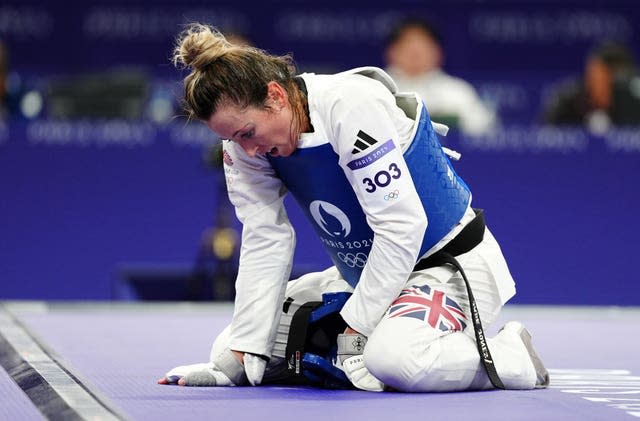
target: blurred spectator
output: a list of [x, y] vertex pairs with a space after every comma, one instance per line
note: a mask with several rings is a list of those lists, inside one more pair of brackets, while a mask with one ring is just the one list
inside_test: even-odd
[[592, 132], [600, 133], [604, 132], [612, 125], [640, 125], [640, 81], [634, 57], [626, 46], [610, 41], [606, 41], [594, 48], [587, 56], [583, 76], [570, 81], [557, 88], [551, 95], [544, 108], [544, 123], [555, 125], [571, 125], [584, 126]]
[[432, 120], [460, 128], [462, 132], [474, 135], [484, 134], [494, 126], [496, 119], [495, 114], [479, 97], [476, 91], [470, 83], [446, 73], [442, 68], [444, 61], [441, 37], [435, 28], [425, 21], [420, 19], [411, 18], [402, 21], [392, 30], [388, 38], [385, 54], [385, 59], [388, 66], [387, 71], [395, 80], [400, 90], [417, 92], [424, 100], [431, 115]]
[[70, 119], [113, 119], [138, 120], [142, 117], [149, 90], [149, 79], [146, 71], [134, 68], [122, 68], [114, 70], [101, 70], [85, 74], [71, 75], [50, 79], [48, 94], [48, 116], [55, 119], [65, 120]]

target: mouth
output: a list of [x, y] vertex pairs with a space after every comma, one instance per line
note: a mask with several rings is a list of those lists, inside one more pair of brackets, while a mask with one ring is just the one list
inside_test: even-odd
[[278, 148], [274, 146], [268, 152], [269, 155], [272, 156], [278, 156]]

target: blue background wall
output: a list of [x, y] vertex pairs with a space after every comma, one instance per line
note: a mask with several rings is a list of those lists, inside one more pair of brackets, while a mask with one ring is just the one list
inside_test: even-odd
[[[635, 1], [413, 1], [390, 2], [282, 1], [270, 2], [188, 2], [159, 4], [155, 2], [4, 2], [0, 7], [0, 37], [10, 49], [12, 70], [26, 89], [42, 89], [51, 78], [126, 66], [146, 71], [154, 89], [161, 86], [175, 93], [180, 74], [168, 64], [172, 42], [180, 24], [195, 19], [244, 32], [259, 46], [276, 53], [293, 52], [303, 71], [336, 71], [362, 65], [382, 65], [383, 37], [394, 20], [407, 13], [420, 14], [437, 21], [444, 32], [448, 71], [471, 81], [499, 113], [503, 126], [495, 135], [470, 139], [453, 130], [443, 142], [464, 154], [455, 166], [474, 191], [474, 204], [487, 210], [488, 222], [503, 247], [520, 290], [514, 302], [539, 303], [640, 305], [640, 291], [632, 262], [640, 253], [636, 213], [640, 203], [636, 185], [640, 169], [640, 131], [631, 128], [614, 130], [597, 138], [578, 129], [559, 130], [537, 126], [540, 106], [550, 85], [581, 71], [586, 51], [597, 41], [612, 35], [627, 42], [640, 57], [640, 9]], [[203, 151], [214, 141], [203, 126], [176, 121], [160, 124], [149, 121], [52, 121], [44, 112], [37, 120], [13, 119], [0, 124], [0, 298], [59, 299], [115, 299], [114, 285], [120, 280], [122, 265], [135, 264], [190, 268], [194, 263], [203, 231], [216, 223], [220, 174], [203, 163]], [[290, 214], [298, 229], [297, 270], [321, 269], [330, 263], [296, 208]]]

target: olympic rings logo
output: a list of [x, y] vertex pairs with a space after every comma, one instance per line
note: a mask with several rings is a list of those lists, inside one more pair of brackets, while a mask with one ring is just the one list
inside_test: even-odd
[[356, 267], [363, 268], [367, 261], [367, 255], [363, 253], [358, 253], [354, 255], [353, 253], [346, 253], [339, 252], [337, 255], [339, 259], [349, 267]]
[[399, 190], [397, 189], [385, 195], [384, 198], [385, 201], [393, 200], [399, 197]]

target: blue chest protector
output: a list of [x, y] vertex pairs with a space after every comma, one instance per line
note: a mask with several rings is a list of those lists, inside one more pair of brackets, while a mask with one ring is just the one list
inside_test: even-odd
[[[309, 220], [343, 278], [355, 288], [370, 251], [374, 236], [354, 191], [338, 162], [338, 156], [329, 143], [314, 147], [297, 149], [290, 157], [267, 157], [277, 175], [281, 179]], [[442, 148], [430, 120], [427, 110], [423, 107], [415, 137], [403, 155], [428, 219], [428, 226], [422, 241], [419, 257], [435, 245], [459, 222], [468, 206], [471, 197], [469, 189], [462, 179], [456, 174]]]

